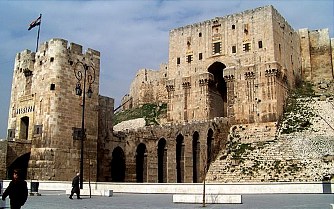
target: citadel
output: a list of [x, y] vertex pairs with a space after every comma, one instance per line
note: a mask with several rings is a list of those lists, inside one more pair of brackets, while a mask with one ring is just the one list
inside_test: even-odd
[[129, 93], [122, 100], [122, 111], [148, 104], [167, 104], [167, 116], [156, 125], [127, 127], [118, 129], [112, 125], [115, 107], [113, 99], [99, 95], [100, 53], [92, 48], [83, 53], [82, 46], [62, 39], [52, 39], [42, 44], [36, 53], [26, 50], [17, 54], [15, 60], [8, 123], [7, 141], [0, 142], [0, 179], [9, 178], [14, 168], [23, 168], [27, 179], [67, 181], [79, 170], [82, 102], [83, 98], [76, 95], [74, 88], [78, 84], [74, 74], [79, 62], [92, 66], [95, 80], [87, 83], [92, 95], [85, 100], [85, 135], [83, 156], [84, 180], [118, 182], [181, 183], [200, 183], [205, 179], [210, 182], [231, 182], [322, 181], [324, 177], [334, 175], [334, 132], [329, 125], [334, 125], [333, 119], [326, 118], [327, 125], [320, 121], [316, 134], [302, 133], [296, 135], [278, 134], [278, 129], [290, 91], [303, 82], [312, 83], [318, 99], [313, 105], [321, 105], [320, 117], [330, 116], [326, 111], [331, 111], [333, 81], [334, 39], [329, 37], [328, 29], [311, 30], [305, 29], [294, 30], [273, 6], [266, 6], [212, 19], [171, 30], [169, 34], [169, 62], [161, 64], [159, 70], [143, 69], [139, 70], [130, 87]]

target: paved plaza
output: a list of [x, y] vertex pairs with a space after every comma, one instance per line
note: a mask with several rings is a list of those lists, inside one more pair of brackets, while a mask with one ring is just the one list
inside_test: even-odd
[[[66, 208], [73, 209], [101, 209], [117, 209], [176, 209], [180, 209], [203, 208], [203, 204], [180, 204], [173, 203], [172, 194], [140, 194], [116, 193], [111, 197], [106, 197], [92, 196], [92, 199], [87, 196], [83, 196], [81, 200], [74, 199], [70, 200], [64, 191], [40, 191], [41, 196], [29, 196], [28, 200], [22, 209], [62, 209]], [[332, 209], [331, 204], [334, 204], [334, 194], [265, 194], [255, 195], [242, 195], [242, 204], [207, 204], [204, 208], [212, 209], [292, 209]], [[8, 198], [7, 200], [7, 207], [8, 205]]]

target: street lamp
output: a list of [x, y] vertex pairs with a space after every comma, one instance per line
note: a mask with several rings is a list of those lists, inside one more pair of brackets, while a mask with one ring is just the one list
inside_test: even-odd
[[[95, 71], [94, 67], [86, 64], [85, 62], [85, 58], [84, 57], [82, 62], [78, 60], [74, 65], [74, 73], [77, 80], [77, 83], [75, 89], [76, 95], [81, 96], [83, 92], [82, 103], [82, 120], [80, 136], [81, 144], [80, 166], [80, 189], [83, 189], [83, 162], [84, 142], [85, 137], [86, 139], [85, 128], [85, 102], [86, 96], [85, 98], [86, 93], [89, 98], [91, 98], [93, 92], [92, 89], [91, 84], [94, 83], [95, 79]], [[87, 92], [86, 91], [86, 82], [89, 86]], [[82, 90], [82, 86], [83, 84], [83, 88]]]

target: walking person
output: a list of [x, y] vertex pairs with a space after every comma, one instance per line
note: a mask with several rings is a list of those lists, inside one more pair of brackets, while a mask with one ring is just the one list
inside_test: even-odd
[[28, 196], [28, 192], [27, 183], [25, 180], [21, 179], [21, 174], [19, 170], [15, 169], [13, 173], [13, 178], [4, 192], [2, 196], [2, 200], [6, 200], [5, 199], [8, 195], [10, 199], [10, 208], [13, 209], [19, 209], [24, 205], [26, 201]]
[[77, 199], [81, 199], [80, 196], [80, 190], [79, 186], [80, 178], [80, 173], [76, 173], [78, 174], [73, 178], [72, 183], [72, 188], [71, 193], [69, 197], [71, 199], [73, 199], [73, 194], [76, 193], [77, 195]]

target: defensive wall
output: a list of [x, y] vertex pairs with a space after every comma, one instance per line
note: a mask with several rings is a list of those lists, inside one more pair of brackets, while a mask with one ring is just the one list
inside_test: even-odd
[[[206, 180], [213, 182], [321, 181], [326, 176], [334, 173], [332, 169], [334, 153], [332, 149], [322, 149], [323, 145], [333, 147], [331, 138], [311, 132], [303, 136], [308, 136], [306, 140], [301, 140], [300, 136], [291, 139], [289, 135], [277, 137], [276, 132], [277, 122], [283, 112], [288, 93], [301, 80], [312, 82], [319, 95], [326, 97], [333, 93], [333, 42], [326, 29], [310, 31], [306, 29], [296, 32], [273, 6], [265, 6], [240, 13], [216, 18], [171, 30], [170, 35], [169, 59], [167, 64], [162, 64], [157, 72], [146, 69], [140, 70], [131, 85], [130, 92], [123, 100], [124, 108], [129, 108], [146, 103], [167, 103], [168, 107], [166, 123], [158, 126], [151, 126], [133, 130], [113, 131], [112, 121], [114, 112], [114, 103], [113, 99], [99, 95], [100, 53], [92, 48], [83, 53], [83, 46], [60, 39], [52, 39], [42, 44], [36, 53], [26, 50], [18, 53], [15, 60], [8, 124], [8, 142], [1, 142], [1, 148], [7, 152], [0, 176], [5, 176], [13, 168], [19, 166], [27, 169], [27, 178], [42, 180], [70, 180], [79, 169], [81, 145], [82, 97], [75, 95], [75, 87], [82, 84], [75, 76], [75, 71], [87, 65], [93, 68], [95, 81], [89, 84], [93, 92], [92, 98], [86, 100], [85, 129], [86, 136], [83, 149], [84, 180], [101, 181], [153, 183], [197, 183]], [[303, 155], [294, 149], [299, 146], [310, 147], [302, 151]], [[317, 155], [309, 157], [315, 147]]]

